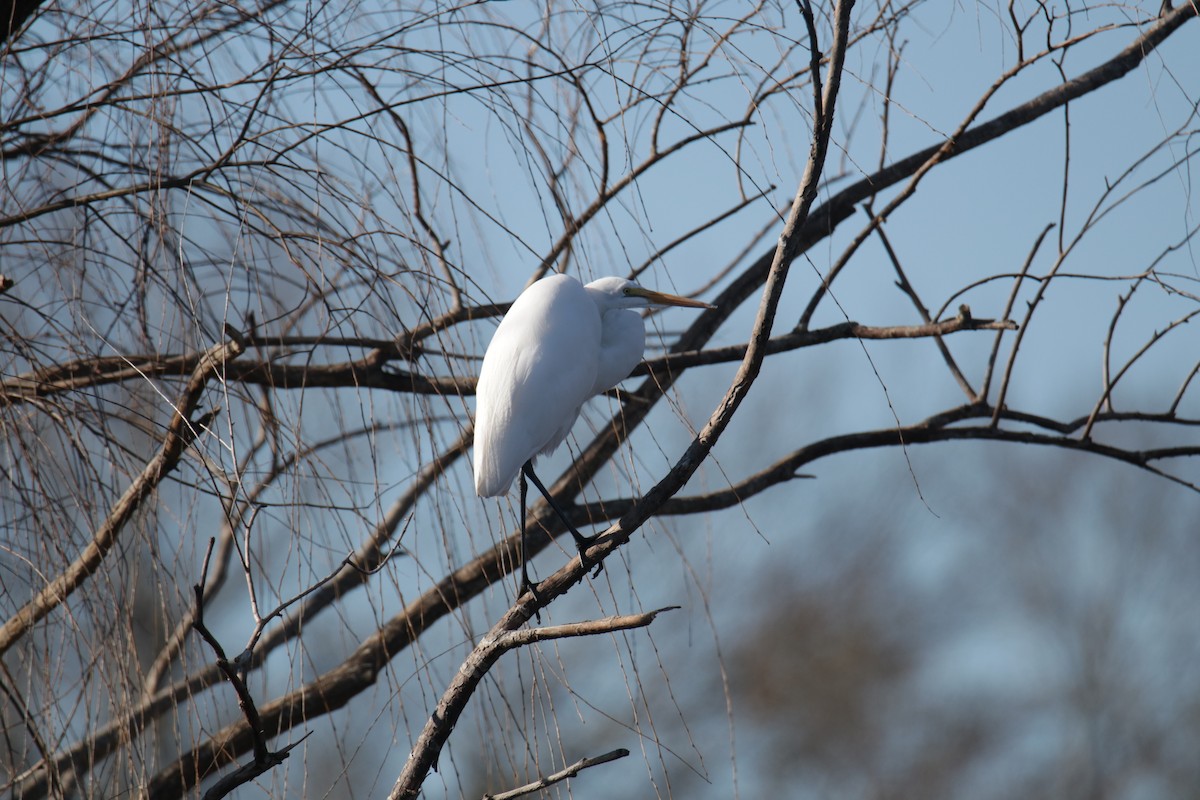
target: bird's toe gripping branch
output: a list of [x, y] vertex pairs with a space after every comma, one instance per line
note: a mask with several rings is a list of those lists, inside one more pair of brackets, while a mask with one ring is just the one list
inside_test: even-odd
[[594, 566], [595, 570], [592, 574], [593, 578], [598, 577], [605, 567], [602, 559], [597, 559], [593, 562], [587, 555], [587, 550], [596, 543], [598, 536], [594, 535], [589, 537], [584, 536], [577, 531], [571, 528], [571, 532], [574, 538], [583, 570], [587, 572]]

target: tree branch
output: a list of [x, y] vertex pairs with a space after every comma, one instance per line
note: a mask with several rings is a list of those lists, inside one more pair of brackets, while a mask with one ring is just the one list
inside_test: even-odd
[[284, 762], [292, 750], [311, 734], [306, 734], [296, 741], [279, 751], [272, 751], [268, 746], [256, 705], [244, 679], [239, 673], [235, 663], [228, 660], [221, 644], [206, 625], [204, 619], [204, 587], [207, 582], [208, 569], [215, 543], [214, 537], [209, 543], [205, 557], [201, 580], [193, 587], [195, 602], [192, 626], [213, 650], [216, 656], [216, 666], [233, 688], [246, 721], [254, 735], [253, 760], [217, 781], [204, 795], [204, 800], [219, 800], [238, 787], [252, 780]]
[[0, 5], [0, 46], [8, 43], [25, 25], [28, 20], [42, 4], [44, 0], [8, 0]]
[[[978, 319], [971, 316], [970, 309], [964, 306], [955, 318], [917, 325], [885, 326], [872, 326], [849, 321], [818, 329], [800, 329], [772, 338], [763, 345], [767, 355], [815, 346], [842, 339], [884, 340], [939, 337], [957, 332], [986, 330], [991, 331], [1017, 330], [1017, 324], [1009, 320]], [[655, 374], [668, 371], [681, 371], [689, 367], [739, 361], [745, 357], [750, 344], [739, 344], [716, 348], [673, 353], [643, 362], [632, 374]]]
[[576, 776], [584, 769], [615, 761], [629, 756], [629, 750], [620, 748], [598, 756], [581, 758], [576, 762], [558, 771], [538, 780], [522, 786], [496, 794], [486, 794], [481, 800], [511, 800], [549, 787], [554, 784]]
[[506, 626], [507, 615], [485, 635], [460, 667], [417, 739], [403, 770], [389, 795], [389, 800], [410, 800], [417, 797], [426, 776], [435, 763], [445, 743], [475, 690], [497, 660], [508, 650], [536, 642], [570, 636], [593, 635], [647, 626], [666, 608], [654, 611], [550, 628], [516, 630]]
[[[225, 377], [228, 382], [268, 386], [274, 389], [345, 388], [370, 388], [402, 393], [454, 396], [473, 394], [476, 380], [473, 376], [455, 377], [429, 376], [388, 366], [394, 361], [409, 360], [392, 343], [379, 340], [297, 336], [274, 338], [282, 346], [373, 348], [361, 359], [325, 364], [279, 364], [276, 358], [257, 360], [242, 359], [226, 366]], [[0, 407], [28, 402], [36, 398], [125, 381], [158, 377], [190, 375], [204, 357], [204, 353], [167, 355], [139, 354], [85, 358], [17, 375], [0, 381]], [[821, 329], [793, 331], [769, 341], [768, 354], [817, 345], [844, 338], [875, 339], [920, 338], [970, 330], [1016, 330], [1017, 324], [1004, 320], [975, 319], [968, 317], [914, 326], [869, 326], [850, 321]], [[693, 366], [742, 360], [747, 344], [675, 353], [642, 361], [630, 375], [638, 376]], [[507, 304], [476, 307], [482, 317]], [[248, 348], [264, 339], [244, 337]]]
[[[273, 703], [262, 711], [265, 726], [282, 729], [340, 706], [343, 691], [361, 690], [374, 681], [377, 671], [430, 623], [462, 604], [504, 573], [503, 555], [508, 553], [509, 543], [501, 542], [496, 548], [448, 576], [437, 587], [387, 623], [387, 630], [364, 642], [355, 656], [357, 660], [324, 677], [281, 699], [296, 704], [286, 709]], [[949, 157], [973, 148], [1037, 118], [1065, 102], [1063, 89], [1102, 69], [1106, 77], [1071, 96], [1086, 94], [1133, 69], [1154, 47], [1195, 12], [1183, 6], [1166, 14], [1116, 59], [1131, 61], [1115, 70], [1108, 69], [1110, 62], [989, 122], [967, 131], [957, 140]], [[902, 160], [837, 194], [830, 201], [812, 211], [800, 234], [801, 249], [824, 237], [835, 224], [851, 214], [857, 201], [904, 178]], [[719, 300], [722, 310], [703, 315], [680, 341], [680, 349], [688, 351], [687, 356], [698, 353], [709, 335], [763, 281], [771, 266], [772, 252], [764, 263], [756, 262], [732, 283]], [[652, 398], [677, 376], [671, 371], [689, 365], [685, 358], [673, 363], [674, 354], [663, 359], [639, 391]], [[218, 736], [204, 743], [207, 754], [228, 764], [228, 749], [250, 740], [236, 737], [225, 739]], [[611, 455], [622, 435], [609, 429], [598, 436], [584, 456], [584, 461], [604, 451]], [[338, 380], [352, 380], [355, 386], [373, 385], [376, 380], [382, 387], [386, 379], [370, 372], [374, 367], [364, 360], [361, 371], [341, 374]], [[188, 686], [209, 685], [190, 676], [167, 692], [156, 695], [156, 708], [188, 694]], [[308, 382], [306, 375], [310, 368], [299, 367], [286, 374], [285, 386], [336, 385]], [[655, 513], [663, 513], [689, 498], [676, 498], [663, 502]], [[562, 491], [568, 490], [578, 479], [570, 474], [560, 481]], [[140, 730], [141, 723], [133, 723], [129, 717], [117, 721], [117, 731], [123, 723]], [[761, 345], [769, 354], [783, 336]], [[917, 153], [909, 159], [919, 166], [927, 157]], [[982, 139], [978, 137], [1002, 120], [1007, 120]], [[263, 383], [275, 378], [262, 367]], [[856, 199], [855, 192], [866, 186], [871, 190]], [[732, 358], [745, 357], [749, 344]], [[637, 411], [631, 407], [623, 412], [628, 418]], [[992, 438], [1003, 438], [1008, 432], [1001, 431]], [[249, 369], [260, 369], [260, 365], [249, 365]]]
[[[427, 627], [505, 574], [500, 565], [514, 562], [498, 545], [493, 560], [482, 558], [444, 578], [436, 587], [408, 606], [396, 620], [384, 626], [388, 635], [373, 637], [360, 645], [356, 653], [367, 653], [359, 662], [347, 664], [330, 683], [300, 689], [302, 713], [275, 702], [259, 708], [263, 729], [281, 732], [309, 717], [331, 712], [373, 683], [379, 669], [421, 635]], [[469, 428], [456, 442], [423, 469], [402, 496], [398, 498], [337, 576], [305, 596], [303, 604], [276, 626], [264, 632], [248, 662], [238, 665], [244, 669], [258, 668], [275, 649], [300, 635], [306, 623], [358, 586], [364, 584], [373, 570], [390, 556], [388, 545], [401, 521], [449, 467], [464, 454], [471, 440]], [[40, 763], [23, 775], [18, 794], [26, 798], [43, 797], [48, 789], [48, 771], [58, 774], [70, 769], [83, 774], [123, 744], [140, 735], [151, 721], [172, 710], [180, 703], [221, 682], [223, 675], [216, 665], [210, 665], [161, 690], [56, 757], [53, 764]], [[204, 770], [221, 766], [247, 750], [253, 740], [238, 737], [236, 749], [231, 742], [210, 751], [197, 747], [191, 755], [193, 766], [187, 771], [176, 762], [183, 775], [196, 775], [195, 763], [212, 764]], [[162, 785], [180, 785], [181, 777], [176, 777]], [[286, 711], [287, 721], [280, 721]]]
[[241, 339], [228, 330], [230, 341], [212, 347], [202, 355], [195, 367], [165, 433], [162, 446], [113, 507], [83, 552], [57, 577], [48, 584], [0, 628], [0, 654], [6, 652], [40, 620], [61, 604], [96, 570], [115, 544], [120, 532], [146, 499], [175, 467], [186, 450], [217, 414], [216, 410], [208, 412], [195, 421], [191, 419], [207, 381], [222, 371], [228, 361], [244, 351]]

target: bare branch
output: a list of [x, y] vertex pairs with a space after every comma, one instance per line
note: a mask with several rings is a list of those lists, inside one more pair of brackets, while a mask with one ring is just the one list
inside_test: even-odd
[[6, 652], [40, 620], [60, 605], [96, 570], [115, 544], [122, 529], [161, 482], [176, 466], [186, 450], [215, 417], [216, 410], [208, 412], [196, 420], [192, 418], [208, 380], [220, 376], [228, 361], [243, 352], [244, 346], [239, 338], [232, 338], [226, 342], [210, 348], [198, 361], [164, 434], [162, 446], [113, 507], [84, 550], [64, 571], [51, 581], [0, 628], [0, 654]]
[[[956, 317], [920, 325], [872, 326], [850, 321], [819, 329], [795, 330], [772, 338], [762, 346], [768, 355], [822, 344], [843, 339], [888, 340], [923, 338], [935, 338], [959, 332], [988, 330], [993, 331], [1018, 330], [1018, 325], [1010, 320], [977, 319], [970, 314], [970, 309], [965, 307]], [[679, 371], [694, 366], [740, 361], [744, 357], [750, 345], [741, 344], [722, 347], [714, 347], [696, 351], [686, 351], [646, 360], [633, 374], [659, 374], [664, 372]]]
[[441, 750], [475, 690], [497, 660], [508, 650], [536, 642], [568, 636], [592, 635], [647, 626], [666, 608], [651, 612], [541, 629], [517, 630], [511, 627], [512, 615], [507, 615], [485, 635], [460, 667], [416, 741], [404, 768], [389, 795], [389, 800], [400, 800], [417, 797], [428, 772], [436, 762]]
[[[1089, 5], [986, 8], [974, 21], [994, 69], [981, 86], [931, 100], [909, 80], [940, 53], [925, 52], [940, 13], [921, 3], [746, 5], [729, 18], [702, 7], [425, 4], [399, 10], [368, 5], [350, 32], [328, 9], [270, 0], [248, 9], [204, 3], [182, 10], [134, 3], [42, 15], [5, 49], [0, 202], [0, 424], [4, 483], [0, 559], [12, 619], [0, 632], [8, 736], [0, 735], [0, 791], [25, 798], [132, 791], [164, 800], [208, 787], [215, 798], [253, 780], [280, 789], [298, 770], [321, 786], [326, 754], [274, 771], [316, 720], [365, 743], [382, 728], [419, 743], [397, 786], [417, 792], [448, 736], [489, 737], [481, 764], [514, 794], [542, 791], [607, 758], [575, 760], [559, 692], [574, 693], [570, 643], [521, 661], [524, 703], [486, 672], [503, 650], [619, 629], [612, 620], [529, 629], [531, 618], [587, 576], [555, 543], [565, 526], [539, 501], [513, 526], [511, 503], [484, 504], [470, 494], [471, 396], [482, 345], [515, 286], [552, 269], [592, 276], [625, 270], [706, 296], [720, 307], [680, 322], [664, 311], [636, 383], [589, 407], [553, 492], [575, 526], [601, 532], [587, 559], [603, 562], [655, 517], [714, 513], [816, 473], [815, 461], [849, 452], [870, 467], [886, 447], [982, 441], [1019, 456], [1039, 446], [1115, 460], [1198, 491], [1197, 357], [1186, 349], [1199, 302], [1192, 196], [1200, 104], [1166, 40], [1197, 13], [1195, 4], [1159, 10]], [[1055, 161], [993, 239], [945, 235], [919, 277], [902, 253], [945, 221], [899, 212], [918, 189], [959, 217], [987, 186], [964, 182], [950, 195], [928, 173], [980, 174], [954, 157], [977, 148], [1004, 157], [1000, 137], [1020, 129]], [[1072, 113], [1061, 150], [1062, 119], [1043, 119], [1086, 99], [1120, 77], [1145, 78], [1158, 127], [1130, 114], [1137, 152], [1102, 153], [1076, 144], [1094, 133]], [[627, 664], [633, 729], [650, 758], [676, 753], [658, 701], [692, 713], [682, 680], [658, 697], [641, 646]], [[786, 426], [746, 417], [748, 394], [775, 355], [774, 387], [839, 398], [829, 420], [807, 413]], [[807, 348], [850, 339], [894, 342], [869, 353], [896, 425], [855, 424], [882, 409], [860, 390], [871, 374]], [[638, 593], [643, 559], [609, 561], [610, 588], [589, 582], [600, 617]], [[547, 559], [538, 593], [506, 602], [520, 527], [529, 529], [528, 555]], [[693, 558], [712, 558], [677, 524], [668, 536], [706, 609], [720, 606]], [[735, 416], [770, 447], [715, 462], [708, 455]], [[353, 750], [338, 744], [334, 792], [358, 792], [369, 747]], [[200, 401], [214, 376], [224, 391], [220, 441], [205, 446]], [[837, 496], [796, 482], [771, 498], [829, 513]], [[660, 430], [640, 430], [651, 415], [699, 434], [676, 459]], [[478, 786], [475, 762], [445, 753], [451, 794]], [[227, 658], [212, 613], [219, 607], [248, 639], [241, 653]], [[348, 619], [318, 658], [301, 663], [330, 612]], [[835, 279], [845, 308], [832, 326], [812, 314]], [[249, 328], [220, 356], [208, 345], [227, 319]], [[823, 266], [825, 287], [788, 273], [798, 257]], [[187, 571], [219, 525], [197, 593]], [[370, 692], [396, 699], [371, 716], [356, 709]], [[962, 406], [945, 402], [947, 370], [968, 397]], [[895, 142], [934, 140], [934, 145], [897, 160]], [[962, 9], [952, 9], [941, 41], [962, 35]], [[1057, 226], [1060, 251], [1042, 268], [1045, 237]], [[995, 110], [1001, 88], [1033, 98]], [[1113, 248], [1104, 235], [1125, 230], [1126, 214], [1140, 225]], [[719, 371], [725, 395], [697, 403]], [[924, 71], [922, 84], [941, 92], [945, 74]], [[680, 761], [708, 775], [708, 752]], [[765, 226], [740, 214], [762, 199]], [[1030, 381], [1060, 366], [1071, 381]], [[925, 450], [930, 482], [947, 468]], [[784, 175], [794, 197], [768, 196]], [[801, 324], [776, 331], [780, 308]], [[244, 585], [222, 579], [240, 564]]]
[[495, 794], [485, 794], [482, 800], [513, 800], [524, 795], [531, 794], [578, 775], [582, 770], [624, 758], [629, 756], [629, 751], [621, 748], [593, 757], [585, 757], [562, 769], [538, 780], [513, 789]]
[[227, 795], [234, 789], [250, 781], [269, 770], [283, 763], [292, 749], [305, 740], [308, 734], [279, 751], [272, 751], [268, 746], [256, 705], [243, 677], [239, 673], [236, 663], [228, 661], [222, 646], [206, 625], [204, 619], [204, 587], [207, 583], [208, 569], [216, 539], [212, 538], [209, 542], [204, 561], [201, 580], [193, 588], [195, 599], [195, 608], [192, 623], [193, 628], [210, 646], [216, 655], [216, 665], [233, 688], [237, 696], [239, 705], [254, 736], [254, 760], [216, 782], [205, 794], [205, 800], [218, 800]]

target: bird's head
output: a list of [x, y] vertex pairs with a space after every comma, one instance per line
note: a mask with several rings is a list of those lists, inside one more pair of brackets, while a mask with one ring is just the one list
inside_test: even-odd
[[612, 307], [630, 309], [669, 306], [675, 306], [710, 309], [716, 307], [710, 304], [688, 298], [647, 289], [634, 281], [617, 277], [606, 277], [589, 283], [586, 288], [596, 294], [603, 296]]

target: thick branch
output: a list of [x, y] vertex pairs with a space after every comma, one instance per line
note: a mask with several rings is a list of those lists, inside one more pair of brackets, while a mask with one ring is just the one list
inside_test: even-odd
[[[343, 388], [371, 388], [397, 392], [444, 396], [473, 394], [475, 378], [430, 376], [389, 367], [393, 361], [404, 360], [393, 344], [369, 339], [348, 340], [317, 337], [287, 337], [287, 345], [373, 348], [364, 358], [322, 365], [303, 364], [297, 365], [279, 364], [270, 359], [256, 360], [243, 359], [227, 365], [225, 377], [229, 382], [266, 385], [274, 389]], [[0, 406], [20, 404], [41, 397], [113, 383], [157, 377], [191, 375], [204, 353], [176, 355], [147, 354], [85, 358], [11, 377], [0, 382]], [[1006, 320], [975, 319], [963, 314], [953, 319], [913, 326], [870, 326], [850, 321], [820, 329], [794, 331], [769, 341], [767, 354], [808, 347], [846, 338], [871, 339], [923, 338], [970, 330], [1016, 330], [1016, 324]], [[701, 351], [676, 352], [641, 363], [631, 375], [638, 376], [699, 365], [739, 361], [745, 356], [746, 344]], [[503, 306], [477, 307], [481, 314]]]
[[[279, 389], [362, 387], [423, 394], [452, 395], [471, 390], [473, 381], [462, 387], [458, 379], [427, 377], [388, 367], [389, 362], [403, 358], [394, 348], [381, 349], [378, 342], [364, 340], [353, 345], [337, 340], [327, 341], [330, 345], [370, 347], [375, 348], [363, 358], [328, 364], [282, 364], [273, 359], [229, 363], [226, 372], [227, 381], [264, 385]], [[150, 377], [191, 375], [205, 356], [204, 352], [176, 355], [101, 356], [76, 360], [8, 378], [0, 383], [0, 406], [14, 405], [40, 397], [96, 386]], [[317, 340], [306, 340], [310, 347], [326, 342]]]

